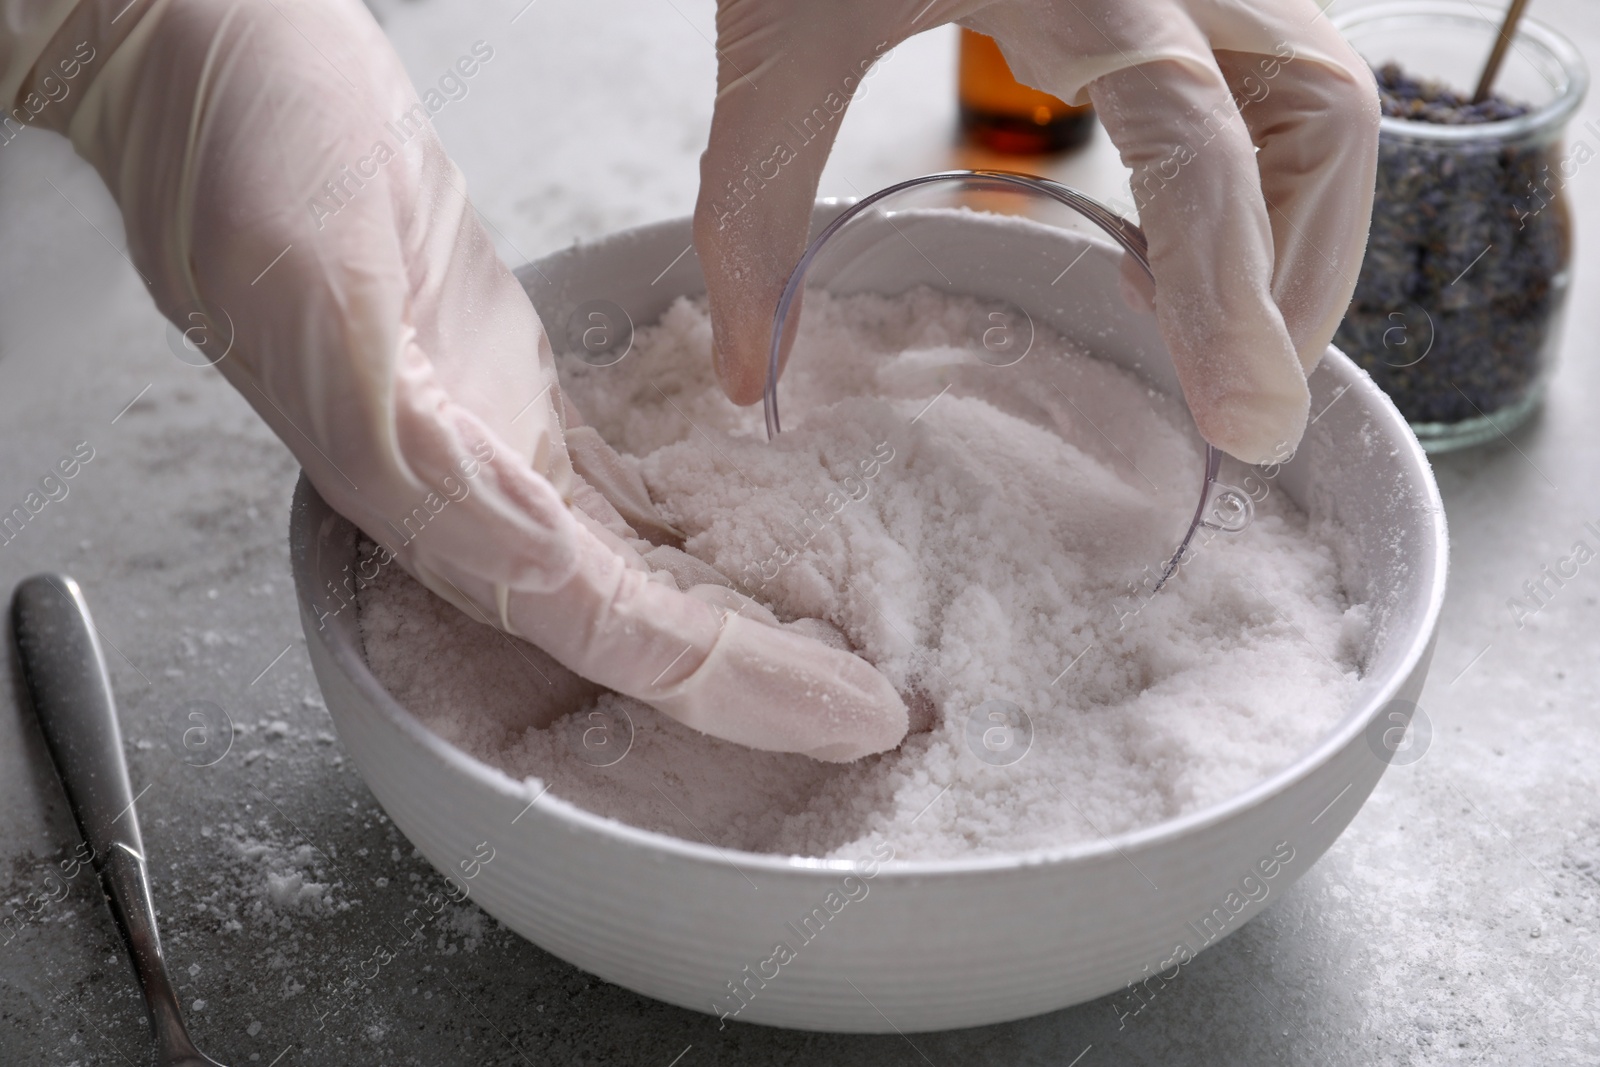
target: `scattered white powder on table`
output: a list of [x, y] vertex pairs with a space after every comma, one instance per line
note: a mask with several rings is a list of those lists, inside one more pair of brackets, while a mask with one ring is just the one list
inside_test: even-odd
[[224, 822], [201, 828], [203, 838], [218, 840], [221, 865], [205, 877], [211, 889], [199, 891], [198, 911], [222, 922], [224, 931], [238, 933], [246, 926], [270, 931], [274, 936], [294, 931], [296, 917], [327, 917], [350, 909], [349, 888], [337, 876], [336, 867], [324, 853], [308, 844], [287, 840], [275, 832], [266, 817], [249, 824]]
[[[1317, 529], [1274, 487], [1244, 532], [1214, 537], [1158, 596], [1128, 590], [1173, 551], [1198, 494], [1201, 452], [1184, 410], [1122, 371], [1083, 355], [1042, 330], [1020, 364], [990, 367], [966, 350], [977, 305], [921, 291], [899, 298], [808, 299], [807, 315], [781, 390], [786, 432], [768, 444], [759, 408], [736, 409], [721, 396], [710, 371], [710, 328], [703, 304], [681, 300], [613, 367], [563, 361], [563, 388], [608, 442], [633, 457], [662, 513], [688, 535], [684, 547], [754, 593], [784, 620], [810, 616], [831, 621], [903, 692], [924, 692], [939, 710], [933, 731], [909, 737], [897, 751], [842, 766], [750, 750], [703, 736], [634, 701], [595, 690], [528, 645], [503, 638], [434, 597], [393, 566], [362, 594], [361, 619], [368, 658], [380, 682], [442, 737], [517, 778], [535, 777], [578, 806], [647, 829], [754, 851], [850, 857], [885, 839], [899, 858], [924, 859], [1035, 849], [1146, 826], [1227, 799], [1289, 764], [1339, 721], [1357, 685], [1367, 610], [1347, 604], [1328, 530]], [[1032, 724], [1032, 743], [1020, 761], [996, 766], [969, 737], [969, 716], [996, 699], [1019, 706]], [[581, 739], [595, 729], [623, 758], [605, 767]]]

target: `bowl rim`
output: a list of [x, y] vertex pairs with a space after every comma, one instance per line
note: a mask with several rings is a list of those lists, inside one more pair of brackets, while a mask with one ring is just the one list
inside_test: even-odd
[[[1363, 734], [1428, 653], [1436, 633], [1444, 599], [1448, 564], [1448, 538], [1442, 498], [1422, 447], [1391, 400], [1349, 357], [1330, 344], [1315, 373], [1331, 372], [1348, 391], [1360, 390], [1374, 406], [1373, 416], [1399, 432], [1400, 468], [1413, 467], [1422, 477], [1433, 555], [1427, 606], [1399, 662], [1384, 685], [1340, 720], [1319, 742], [1276, 773], [1229, 798], [1187, 814], [1136, 829], [1062, 845], [963, 858], [883, 861], [874, 878], [898, 881], [928, 876], [983, 875], [1006, 871], [1098, 862], [1153, 848], [1231, 820], [1301, 782]], [[357, 528], [325, 503], [302, 471], [291, 509], [291, 559], [307, 641], [320, 643], [339, 670], [380, 715], [431, 758], [465, 775], [475, 784], [527, 804], [524, 815], [535, 811], [610, 839], [612, 843], [701, 864], [731, 865], [741, 872], [827, 876], [858, 872], [858, 861], [748, 851], [702, 843], [635, 826], [583, 808], [552, 793], [550, 784], [534, 775], [520, 781], [449, 743], [398, 702], [372, 673], [359, 640], [359, 611], [347, 621], [320, 630], [308, 625], [306, 592], [312, 588], [311, 549], [326, 533], [329, 519]], [[689, 232], [693, 218], [686, 216], [629, 228], [543, 256], [515, 271], [520, 280], [559, 257], [593, 252], [616, 240], [643, 241], [657, 234]], [[850, 202], [847, 198], [826, 198], [816, 201], [818, 211]], [[548, 284], [541, 268], [533, 273]]]

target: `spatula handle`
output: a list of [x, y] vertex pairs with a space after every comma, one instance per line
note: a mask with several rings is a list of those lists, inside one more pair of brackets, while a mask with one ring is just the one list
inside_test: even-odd
[[12, 602], [12, 624], [23, 675], [31, 701], [78, 827], [88, 846], [141, 987], [157, 1042], [169, 1053], [188, 1045], [175, 992], [166, 971], [148, 879], [144, 850], [105, 661], [85, 599], [77, 582], [63, 574], [40, 574], [19, 583]]

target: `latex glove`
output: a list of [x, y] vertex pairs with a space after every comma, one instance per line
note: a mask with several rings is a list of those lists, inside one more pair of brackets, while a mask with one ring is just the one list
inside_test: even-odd
[[995, 37], [1019, 80], [1069, 101], [1091, 100], [1126, 164], [1150, 248], [1158, 319], [1198, 426], [1206, 439], [1248, 463], [1283, 458], [1302, 436], [1310, 397], [1304, 379], [1320, 358], [1350, 301], [1365, 246], [1374, 186], [1379, 108], [1371, 71], [1308, 0], [769, 0], [720, 0], [717, 14], [718, 92], [696, 214], [696, 244], [708, 279], [719, 379], [733, 401], [750, 404], [761, 397], [776, 299], [804, 247], [817, 184], [849, 100], [875, 59], [916, 33], [953, 21]]
[[[357, 0], [135, 0], [88, 1], [61, 11], [54, 34], [13, 34], [0, 51], [7, 65], [0, 84], [22, 102], [38, 94], [82, 41], [93, 51], [64, 96], [38, 111], [37, 120], [69, 133], [78, 151], [96, 166], [123, 212], [130, 255], [161, 309], [207, 353], [229, 348], [217, 366], [292, 450], [325, 500], [385, 546], [435, 594], [539, 646], [577, 674], [653, 705], [697, 730], [753, 747], [843, 761], [895, 746], [907, 729], [907, 710], [888, 682], [862, 660], [792, 632], [718, 583], [680, 590], [669, 571], [651, 569], [629, 524], [582, 475], [586, 470], [638, 517], [653, 507], [596, 435], [580, 433], [577, 472], [564, 442], [562, 403], [549, 344], [522, 288], [498, 258], [435, 134], [425, 106], [377, 25]], [[332, 590], [311, 609], [320, 620], [343, 604]], [[465, 56], [482, 64], [494, 55], [482, 42]], [[15, 63], [25, 63], [34, 76], [14, 78]]]

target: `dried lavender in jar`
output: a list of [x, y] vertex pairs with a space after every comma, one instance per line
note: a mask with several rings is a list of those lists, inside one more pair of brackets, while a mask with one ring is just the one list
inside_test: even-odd
[[[1454, 142], [1385, 134], [1380, 141], [1375, 201], [1369, 243], [1351, 306], [1336, 336], [1336, 343], [1366, 368], [1411, 423], [1451, 424], [1491, 415], [1525, 402], [1540, 381], [1562, 299], [1570, 248], [1570, 226], [1565, 199], [1550, 189], [1550, 177], [1558, 164], [1559, 142], [1488, 137]], [[1531, 109], [1497, 96], [1478, 104], [1438, 83], [1415, 80], [1391, 63], [1375, 70], [1384, 115], [1422, 124], [1473, 125], [1520, 117]]]

